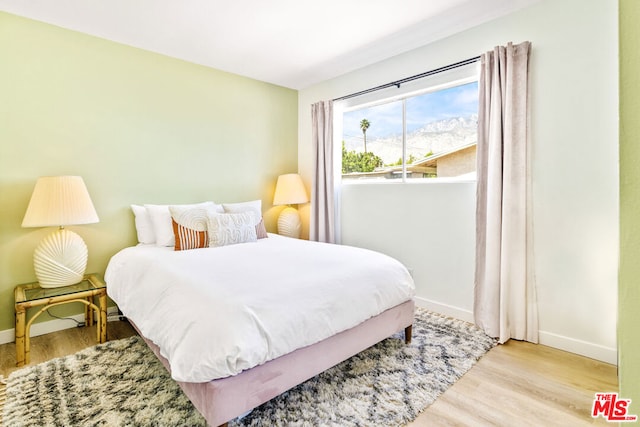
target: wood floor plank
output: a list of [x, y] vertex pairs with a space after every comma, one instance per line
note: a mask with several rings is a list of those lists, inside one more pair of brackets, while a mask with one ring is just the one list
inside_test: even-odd
[[[410, 427], [443, 426], [564, 426], [609, 425], [603, 418], [591, 419], [590, 412], [595, 392], [618, 391], [617, 371], [615, 366], [545, 346], [515, 341], [510, 341], [491, 350], [468, 372], [411, 423]], [[83, 328], [70, 329], [32, 338], [31, 365], [77, 352], [96, 343], [95, 327]], [[7, 376], [16, 369], [15, 343], [0, 345], [0, 374]], [[108, 322], [108, 339], [112, 340], [132, 336], [137, 332], [125, 321]]]
[[[83, 349], [97, 344], [97, 335], [95, 326], [87, 327], [72, 328], [52, 333], [31, 338], [30, 353], [30, 366], [55, 358], [72, 354]], [[12, 372], [20, 368], [16, 367], [16, 360], [15, 343], [9, 343], [0, 345], [0, 374], [6, 377]], [[112, 340], [129, 337], [136, 334], [135, 331], [128, 322], [123, 321], [108, 322], [107, 333], [107, 339]]]
[[615, 366], [544, 346], [521, 342], [511, 341], [489, 351], [468, 373], [448, 390], [416, 420], [415, 425], [465, 425], [479, 426], [488, 425], [497, 426], [526, 425], [562, 426], [605, 425], [609, 424], [602, 418], [593, 419], [590, 413], [595, 391], [617, 391], [617, 372]]

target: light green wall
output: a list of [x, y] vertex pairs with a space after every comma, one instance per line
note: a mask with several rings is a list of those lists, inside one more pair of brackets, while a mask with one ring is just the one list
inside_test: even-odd
[[620, 252], [618, 342], [619, 346], [619, 360], [620, 392], [622, 397], [632, 399], [631, 413], [640, 416], [640, 142], [640, 26], [640, 2], [636, 0], [619, 0], [620, 34], [620, 220], [621, 247]]
[[297, 91], [256, 81], [0, 12], [0, 331], [13, 328], [13, 286], [34, 280], [32, 256], [36, 243], [52, 229], [22, 229], [21, 222], [37, 177], [45, 175], [80, 175], [84, 178], [100, 218], [100, 224], [70, 227], [84, 238], [89, 249], [89, 270], [103, 273], [110, 256], [121, 248], [136, 243], [133, 219], [128, 206], [132, 203], [173, 203], [212, 200], [220, 202], [262, 198], [268, 230], [274, 230], [276, 209], [270, 207], [273, 188], [278, 174], [297, 171]]

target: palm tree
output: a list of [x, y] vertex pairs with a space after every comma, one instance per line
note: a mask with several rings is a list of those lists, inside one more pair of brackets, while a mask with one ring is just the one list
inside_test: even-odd
[[360, 127], [363, 133], [364, 141], [364, 150], [365, 154], [367, 152], [366, 139], [366, 132], [370, 125], [370, 122], [366, 119], [362, 119], [360, 123]]

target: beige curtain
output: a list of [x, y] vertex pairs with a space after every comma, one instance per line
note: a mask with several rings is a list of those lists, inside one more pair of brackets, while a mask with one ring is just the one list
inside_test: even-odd
[[315, 241], [335, 243], [334, 187], [333, 120], [333, 101], [321, 101], [312, 105], [312, 135], [314, 171], [312, 179], [310, 225], [309, 238]]
[[499, 46], [481, 56], [481, 72], [479, 84], [479, 99], [477, 161], [476, 262], [474, 306], [475, 322], [489, 335], [498, 338], [501, 344], [512, 338], [538, 343], [538, 324], [536, 294], [533, 273], [533, 263], [531, 209], [531, 199], [528, 133], [528, 63], [530, 48], [529, 41], [516, 45]]

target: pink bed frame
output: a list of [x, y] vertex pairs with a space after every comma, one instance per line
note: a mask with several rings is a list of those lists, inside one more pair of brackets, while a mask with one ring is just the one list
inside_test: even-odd
[[[234, 376], [203, 383], [177, 382], [181, 388], [210, 426], [225, 425], [229, 421], [272, 399], [280, 394], [398, 332], [405, 329], [405, 342], [410, 343], [415, 304], [412, 299], [382, 313], [352, 328], [312, 345], [297, 350]], [[166, 368], [170, 373], [169, 363], [160, 353], [157, 345], [140, 334]], [[134, 328], [138, 329], [132, 321]]]

